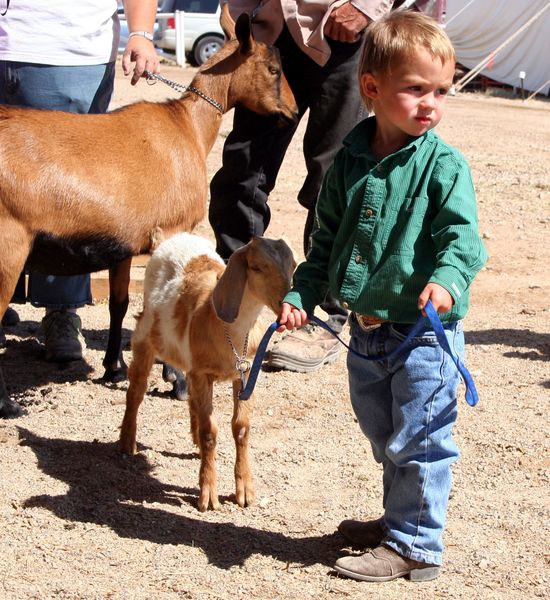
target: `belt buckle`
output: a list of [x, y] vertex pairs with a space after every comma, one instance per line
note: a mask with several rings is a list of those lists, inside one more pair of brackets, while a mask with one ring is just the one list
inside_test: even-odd
[[377, 323], [368, 323], [364, 316], [359, 314], [355, 313], [356, 320], [359, 326], [362, 330], [366, 332], [370, 332], [380, 328], [384, 321]]

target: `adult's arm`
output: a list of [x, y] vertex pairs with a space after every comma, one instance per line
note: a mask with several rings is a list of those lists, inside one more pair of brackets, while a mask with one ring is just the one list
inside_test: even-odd
[[[131, 84], [135, 85], [146, 70], [156, 73], [159, 69], [159, 57], [151, 40], [141, 34], [129, 37], [122, 59], [123, 74], [129, 75], [132, 70], [132, 63], [134, 63]], [[136, 32], [146, 32], [152, 35], [156, 18], [158, 0], [124, 0], [124, 9], [128, 25], [129, 33]]]

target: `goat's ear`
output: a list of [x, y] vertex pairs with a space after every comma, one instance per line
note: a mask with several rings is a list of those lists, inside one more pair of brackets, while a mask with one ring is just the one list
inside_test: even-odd
[[222, 6], [220, 17], [220, 25], [225, 35], [226, 40], [235, 39], [235, 23], [230, 13], [229, 8], [229, 3], [225, 2]]
[[251, 52], [252, 44], [252, 36], [250, 18], [247, 13], [242, 13], [238, 18], [235, 27], [236, 37], [240, 44], [240, 53], [245, 55]]
[[234, 322], [238, 315], [247, 278], [247, 270], [248, 264], [247, 259], [249, 243], [233, 253], [230, 258], [226, 267], [213, 292], [213, 305], [217, 315], [223, 321], [229, 323]]

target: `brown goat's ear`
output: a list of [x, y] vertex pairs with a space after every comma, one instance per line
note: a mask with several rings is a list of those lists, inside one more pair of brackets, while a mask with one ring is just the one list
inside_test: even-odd
[[252, 36], [250, 18], [247, 13], [242, 13], [238, 18], [235, 27], [236, 36], [240, 44], [240, 53], [245, 55], [251, 52], [252, 44]]
[[232, 253], [224, 272], [215, 287], [213, 293], [213, 305], [217, 315], [222, 321], [229, 323], [234, 322], [238, 315], [247, 278], [247, 269], [248, 265], [247, 258], [250, 243]]
[[231, 15], [229, 9], [229, 5], [226, 1], [222, 6], [220, 17], [220, 25], [225, 35], [226, 40], [235, 39], [235, 23]]

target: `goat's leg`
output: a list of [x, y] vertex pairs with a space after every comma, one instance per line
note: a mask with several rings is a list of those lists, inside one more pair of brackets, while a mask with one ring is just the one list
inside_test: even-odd
[[119, 382], [127, 379], [127, 366], [124, 361], [122, 351], [122, 325], [129, 303], [129, 293], [131, 258], [128, 258], [109, 270], [109, 306], [110, 322], [108, 342], [103, 364], [105, 368], [104, 380], [115, 382]]
[[241, 380], [233, 381], [233, 386], [234, 408], [232, 420], [232, 430], [236, 448], [235, 476], [236, 488], [236, 498], [237, 504], [241, 507], [252, 505], [255, 501], [255, 493], [249, 460], [249, 448], [250, 416], [253, 410], [254, 396], [253, 394], [248, 401], [243, 401], [239, 400], [238, 395], [241, 389]]
[[[31, 239], [24, 227], [17, 221], [7, 218], [0, 218], [0, 315], [4, 315], [9, 303], [21, 272], [23, 268], [31, 246]], [[9, 398], [1, 370], [0, 368], [0, 418], [18, 417], [22, 412], [22, 408], [16, 402]]]
[[191, 413], [196, 420], [196, 425], [198, 432], [201, 462], [199, 477], [199, 485], [200, 491], [198, 503], [198, 511], [205, 512], [210, 505], [214, 509], [218, 509], [220, 505], [218, 500], [217, 487], [216, 452], [217, 433], [218, 429], [213, 417], [213, 407], [212, 403], [213, 383], [208, 376], [188, 373], [189, 395], [189, 401], [193, 408]]
[[151, 370], [155, 357], [153, 348], [146, 337], [143, 341], [132, 343], [133, 356], [129, 371], [129, 383], [126, 398], [126, 407], [120, 433], [120, 448], [123, 453], [132, 455], [137, 453], [136, 431], [137, 429], [137, 416], [140, 404], [143, 400], [147, 387], [148, 376]]

